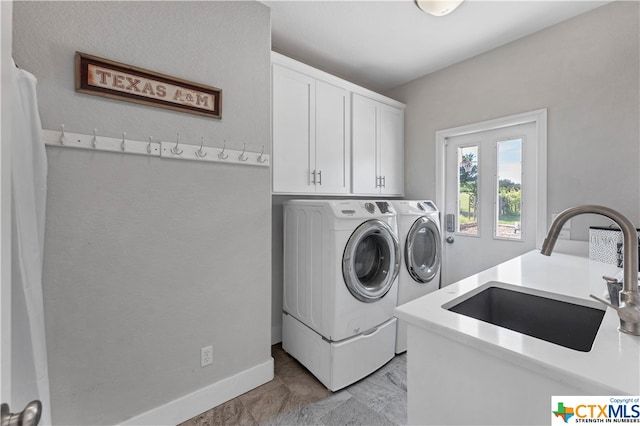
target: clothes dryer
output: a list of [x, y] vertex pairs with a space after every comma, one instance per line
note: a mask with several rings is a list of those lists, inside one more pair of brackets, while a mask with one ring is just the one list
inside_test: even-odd
[[[398, 281], [398, 305], [401, 305], [438, 289], [440, 282], [441, 252], [441, 238], [439, 212], [435, 205], [432, 201], [401, 200], [390, 201], [397, 214], [398, 226], [398, 232], [401, 249], [402, 264], [400, 269]], [[396, 353], [401, 353], [407, 350], [407, 327], [404, 321], [398, 320], [396, 339]]]
[[284, 205], [283, 349], [299, 361], [333, 392], [369, 375], [395, 356], [396, 320], [392, 312], [397, 304], [397, 279], [400, 261], [400, 248], [397, 236], [397, 224], [394, 210], [387, 201], [336, 200], [291, 200]]

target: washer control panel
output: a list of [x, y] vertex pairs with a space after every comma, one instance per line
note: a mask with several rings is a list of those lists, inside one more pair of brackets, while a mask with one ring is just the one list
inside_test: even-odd
[[345, 200], [332, 203], [332, 208], [338, 216], [349, 217], [360, 217], [365, 218], [376, 215], [379, 216], [395, 216], [395, 211], [392, 205], [387, 201], [379, 201], [375, 200], [369, 201]]
[[385, 201], [378, 201], [380, 202], [376, 202], [376, 204], [378, 207], [381, 213], [385, 214], [388, 213], [393, 213], [392, 209], [389, 203]]

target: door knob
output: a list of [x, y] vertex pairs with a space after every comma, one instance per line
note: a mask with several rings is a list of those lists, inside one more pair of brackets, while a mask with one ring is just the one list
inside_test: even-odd
[[42, 409], [42, 405], [40, 401], [36, 400], [29, 403], [21, 413], [10, 413], [9, 405], [4, 402], [1, 406], [0, 426], [36, 426], [40, 420]]
[[450, 244], [454, 243], [454, 238], [450, 236], [448, 237], [447, 237], [445, 241]]

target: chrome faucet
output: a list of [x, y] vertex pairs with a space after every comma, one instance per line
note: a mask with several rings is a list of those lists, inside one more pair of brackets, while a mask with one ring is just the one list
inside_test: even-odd
[[553, 222], [543, 243], [541, 254], [549, 256], [553, 250], [559, 234], [565, 222], [575, 216], [586, 213], [603, 215], [614, 221], [620, 228], [623, 234], [623, 289], [620, 294], [620, 306], [615, 306], [593, 295], [591, 297], [616, 310], [620, 319], [620, 331], [628, 334], [640, 336], [640, 293], [638, 289], [638, 234], [634, 226], [625, 216], [614, 210], [607, 207], [596, 205], [586, 205], [570, 208], [560, 213]]

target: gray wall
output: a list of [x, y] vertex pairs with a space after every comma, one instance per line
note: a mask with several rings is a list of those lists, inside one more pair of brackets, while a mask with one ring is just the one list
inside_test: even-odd
[[[271, 266], [271, 201], [268, 168], [170, 160], [48, 147], [49, 171], [44, 287], [53, 417], [56, 424], [113, 424], [265, 362], [270, 358], [270, 324]], [[104, 136], [119, 137], [124, 131], [131, 140], [173, 140], [179, 131], [183, 143], [197, 144], [203, 135], [207, 146], [243, 147], [257, 152], [270, 141], [270, 9], [257, 2], [16, 2], [14, 6], [14, 56], [17, 63], [38, 77], [38, 95], [43, 128], [58, 129], [62, 122], [68, 131], [90, 134], [94, 127]], [[74, 54], [76, 50], [221, 88], [223, 92], [222, 121], [76, 93], [74, 89]], [[200, 368], [200, 347], [213, 345], [214, 365]]]
[[[435, 131], [548, 107], [548, 215], [578, 204], [604, 204], [619, 210], [640, 227], [639, 60], [639, 2], [615, 2], [471, 59], [393, 89], [385, 94], [407, 104], [405, 115], [405, 177], [407, 198], [435, 198]], [[587, 240], [589, 224], [602, 221], [597, 217], [591, 215], [572, 219], [572, 239]]]
[[[620, 210], [640, 227], [640, 128], [639, 11], [638, 2], [615, 2], [527, 37], [388, 91], [384, 94], [407, 104], [405, 112], [405, 193], [407, 199], [435, 199], [435, 131], [542, 108], [548, 108], [548, 224], [552, 214], [577, 204], [604, 204]], [[282, 204], [292, 197], [277, 196], [273, 200], [273, 334], [275, 341], [281, 327], [282, 293]], [[591, 215], [572, 219], [572, 239], [588, 240], [588, 225], [610, 223], [600, 217]]]

